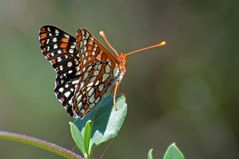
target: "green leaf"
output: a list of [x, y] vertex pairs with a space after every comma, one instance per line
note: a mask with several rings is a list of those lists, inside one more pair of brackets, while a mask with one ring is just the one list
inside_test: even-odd
[[82, 135], [75, 124], [71, 122], [69, 122], [70, 126], [70, 129], [72, 137], [75, 143], [80, 150], [84, 156], [86, 158], [87, 158], [87, 154], [85, 150], [83, 137]]
[[152, 156], [153, 149], [150, 149], [147, 156], [148, 156], [148, 159], [153, 159], [153, 154]]
[[91, 125], [91, 120], [89, 120], [86, 124], [85, 126], [84, 135], [83, 134], [84, 138], [84, 145], [86, 152], [89, 158], [91, 155], [90, 143], [91, 133], [92, 128]]
[[163, 159], [184, 159], [184, 155], [183, 154], [176, 145], [175, 143], [174, 143], [170, 145], [167, 149], [164, 155]]
[[90, 120], [92, 121], [92, 127], [91, 136], [90, 149], [95, 146], [107, 141], [115, 137], [118, 133], [123, 123], [126, 116], [127, 110], [127, 105], [125, 101], [125, 97], [120, 95], [117, 99], [117, 111], [114, 109], [113, 104], [113, 97], [111, 96], [107, 96], [97, 105], [95, 109], [94, 109], [87, 115], [81, 120], [82, 119], [76, 119], [75, 123], [81, 132], [82, 131], [87, 121]]

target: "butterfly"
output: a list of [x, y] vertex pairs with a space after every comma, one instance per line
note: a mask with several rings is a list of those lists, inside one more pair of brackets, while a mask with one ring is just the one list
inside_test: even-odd
[[126, 72], [126, 64], [128, 56], [137, 52], [165, 45], [165, 41], [149, 47], [147, 47], [130, 52], [126, 54], [122, 53], [118, 54], [118, 52], [114, 49], [103, 31], [99, 33], [113, 52], [113, 53], [104, 47], [90, 32], [85, 29], [78, 29], [75, 37], [54, 26], [46, 25], [40, 28], [39, 35], [40, 47], [43, 54], [53, 67], [54, 70], [57, 74], [55, 81], [55, 85], [54, 92], [56, 97], [61, 103], [70, 115], [75, 118], [82, 118], [94, 108], [102, 99], [107, 93], [113, 90], [113, 103], [116, 110], [116, 96], [118, 88]]

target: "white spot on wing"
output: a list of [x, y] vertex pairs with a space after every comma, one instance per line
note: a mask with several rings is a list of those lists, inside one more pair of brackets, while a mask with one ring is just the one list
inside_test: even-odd
[[69, 90], [68, 93], [67, 91], [64, 95], [68, 98], [70, 94]]
[[77, 101], [81, 101], [82, 95], [81, 94], [77, 97]]
[[87, 87], [86, 91], [88, 91], [93, 88], [91, 87]]
[[69, 35], [65, 34], [64, 35], [65, 37], [69, 39]]
[[87, 71], [90, 71], [92, 67], [93, 66], [89, 66], [87, 69]]
[[85, 46], [87, 44], [87, 40], [84, 40], [83, 43]]
[[82, 89], [84, 85], [84, 82], [81, 82], [80, 85], [80, 89]]
[[102, 91], [104, 87], [104, 84], [100, 84], [102, 85], [99, 85], [98, 89], [99, 87], [99, 91]]
[[96, 85], [100, 84], [99, 83], [99, 80], [97, 80], [95, 84]]
[[94, 83], [92, 82], [88, 84], [87, 87], [92, 87]]
[[97, 76], [99, 75], [99, 71], [97, 69], [95, 72], [94, 70], [94, 75]]
[[60, 93], [61, 91], [61, 93], [65, 90], [61, 87], [59, 90]]
[[57, 59], [58, 62], [61, 62], [62, 60], [61, 56], [60, 58], [59, 56]]
[[71, 70], [69, 70], [68, 73], [70, 74], [74, 71]]
[[117, 66], [118, 65], [116, 65], [113, 71], [113, 74], [115, 77], [118, 76], [119, 70]]
[[72, 80], [72, 84], [78, 84], [79, 82], [79, 80], [77, 79], [73, 81]]
[[72, 62], [68, 62], [67, 66], [70, 67], [72, 66]]
[[75, 50], [71, 49], [70, 48], [69, 53], [73, 53], [74, 51]]
[[90, 89], [89, 93], [88, 91], [88, 96], [91, 96], [94, 90], [93, 87], [92, 89]]
[[107, 73], [103, 74], [103, 81], [102, 79], [103, 82], [106, 81], [109, 76], [109, 74], [105, 74]]
[[85, 80], [88, 76], [88, 72], [85, 72], [84, 77]]
[[100, 70], [102, 66], [102, 64], [98, 65], [98, 68], [96, 69]]
[[106, 65], [105, 70], [106, 73], [108, 73], [112, 70], [111, 69], [109, 65]]
[[94, 102], [94, 94], [90, 97], [89, 102], [92, 103]]
[[53, 42], [57, 42], [57, 38], [55, 36], [53, 39]]
[[[79, 102], [77, 106], [79, 110], [82, 106], [82, 102]], [[84, 112], [83, 108], [81, 111], [83, 114]], [[83, 110], [83, 112], [82, 111]]]
[[93, 82], [96, 80], [96, 76], [95, 76], [91, 78], [90, 81]]
[[59, 30], [57, 29], [56, 28], [55, 32], [58, 36], [59, 33]]

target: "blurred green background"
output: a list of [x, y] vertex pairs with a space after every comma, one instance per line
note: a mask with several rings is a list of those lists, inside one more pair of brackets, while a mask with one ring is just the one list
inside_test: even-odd
[[[154, 156], [161, 157], [166, 148], [171, 143], [175, 141], [188, 159], [239, 159], [239, 95], [238, 91], [239, 85], [239, 47], [238, 43], [239, 31], [239, 1], [233, 0], [203, 1], [191, 0], [170, 0], [166, 1], [158, 0], [107, 0], [103, 1], [81, 0], [1, 0], [0, 7], [0, 129], [22, 133], [48, 140], [77, 152], [70, 135], [68, 122], [72, 121], [55, 97], [53, 91], [55, 74], [49, 63], [45, 60], [39, 49], [38, 30], [42, 25], [51, 24], [61, 28], [73, 35], [79, 27], [86, 28], [102, 41], [98, 34], [99, 30], [104, 30], [115, 47], [120, 52], [126, 52], [164, 40], [169, 43], [166, 47], [155, 49], [128, 58], [127, 75], [123, 81], [121, 89], [127, 97], [128, 109], [127, 117], [119, 136], [113, 140], [103, 159], [144, 159], [149, 149], [154, 148]], [[60, 159], [60, 157], [48, 152], [22, 144], [0, 140], [0, 159], [28, 159], [33, 158], [40, 159]], [[109, 143], [106, 143], [98, 148], [94, 155], [96, 159], [101, 156]]]

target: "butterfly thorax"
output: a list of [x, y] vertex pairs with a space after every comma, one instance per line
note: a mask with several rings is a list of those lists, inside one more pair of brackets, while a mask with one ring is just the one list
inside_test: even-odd
[[124, 53], [120, 53], [117, 58], [119, 62], [119, 64], [118, 64], [120, 69], [123, 73], [124, 75], [126, 72], [126, 66], [125, 68], [127, 61], [127, 59], [125, 54]]

